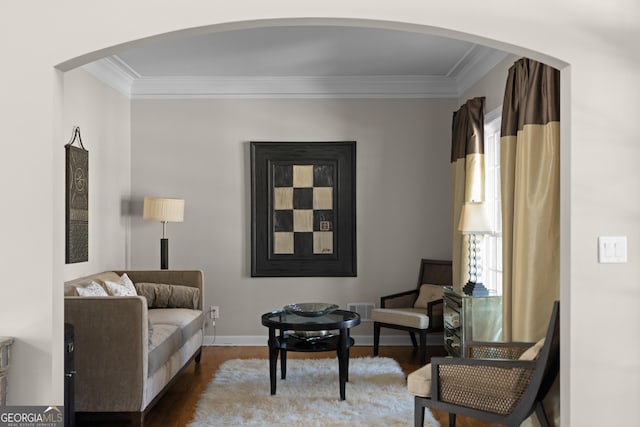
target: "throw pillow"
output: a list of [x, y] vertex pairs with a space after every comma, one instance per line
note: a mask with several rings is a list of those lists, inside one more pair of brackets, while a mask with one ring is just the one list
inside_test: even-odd
[[108, 296], [104, 289], [101, 285], [94, 281], [93, 280], [90, 284], [84, 287], [76, 287], [76, 291], [79, 296], [83, 296], [87, 297], [92, 296]]
[[136, 289], [133, 283], [125, 273], [120, 277], [120, 279], [117, 283], [111, 281], [105, 280], [105, 286], [108, 292], [112, 296], [137, 296]]
[[140, 282], [135, 284], [135, 288], [138, 294], [145, 297], [149, 308], [180, 308], [199, 309], [200, 289], [189, 286]]
[[443, 286], [439, 285], [427, 284], [422, 284], [419, 290], [419, 294], [414, 304], [414, 308], [422, 308], [426, 309], [428, 302], [438, 300], [443, 298], [444, 294], [444, 290]]
[[536, 343], [532, 346], [527, 349], [519, 358], [519, 360], [525, 360], [529, 361], [538, 359], [539, 354], [542, 349], [543, 348], [545, 339], [543, 338]]

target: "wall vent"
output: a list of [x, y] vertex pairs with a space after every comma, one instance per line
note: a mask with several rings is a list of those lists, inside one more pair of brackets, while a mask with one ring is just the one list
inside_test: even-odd
[[347, 303], [347, 311], [352, 311], [358, 313], [361, 317], [361, 321], [371, 321], [371, 312], [375, 307], [375, 303], [366, 302], [368, 303]]

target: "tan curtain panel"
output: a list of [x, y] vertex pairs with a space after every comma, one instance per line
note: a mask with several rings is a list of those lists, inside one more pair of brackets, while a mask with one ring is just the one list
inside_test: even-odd
[[468, 257], [468, 242], [458, 230], [458, 226], [461, 210], [466, 201], [484, 201], [484, 97], [478, 97], [469, 100], [453, 114], [451, 156], [453, 226], [452, 241], [453, 286], [458, 292], [462, 292], [462, 288], [468, 279], [469, 274]]
[[[506, 341], [525, 341], [534, 342], [543, 337], [550, 317], [553, 301], [559, 299], [560, 213], [560, 74], [558, 70], [528, 58], [524, 58], [517, 61], [509, 70], [503, 106], [501, 130], [501, 180], [503, 259], [503, 336]], [[559, 390], [557, 381], [544, 403], [550, 420], [559, 426]], [[537, 419], [531, 416], [522, 426], [537, 426]]]
[[544, 335], [554, 300], [559, 299], [559, 178], [560, 174], [559, 115], [560, 111], [559, 92], [560, 77], [558, 70], [528, 58], [522, 58], [509, 69], [503, 106], [501, 134], [501, 159], [503, 246], [503, 315], [505, 339], [512, 340], [535, 341]]

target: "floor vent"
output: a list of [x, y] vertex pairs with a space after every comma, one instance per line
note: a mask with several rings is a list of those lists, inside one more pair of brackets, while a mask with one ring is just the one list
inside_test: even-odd
[[361, 321], [371, 321], [371, 312], [375, 307], [375, 303], [347, 303], [347, 311], [352, 311], [358, 313], [361, 317]]

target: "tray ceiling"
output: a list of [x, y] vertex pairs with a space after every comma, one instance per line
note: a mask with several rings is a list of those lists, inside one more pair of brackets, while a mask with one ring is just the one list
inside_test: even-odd
[[424, 34], [384, 29], [325, 26], [287, 26], [258, 28], [221, 32], [150, 43], [133, 48], [84, 66], [90, 72], [132, 98], [243, 96], [354, 96], [455, 97], [474, 83], [507, 55], [503, 52], [465, 41]]

